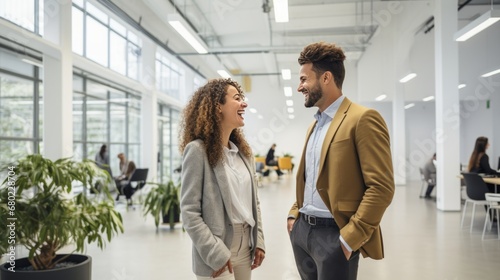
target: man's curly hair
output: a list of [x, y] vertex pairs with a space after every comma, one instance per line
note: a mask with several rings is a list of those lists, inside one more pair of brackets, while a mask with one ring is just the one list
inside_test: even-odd
[[308, 63], [312, 63], [312, 69], [318, 77], [327, 71], [331, 72], [334, 78], [335, 83], [339, 89], [342, 89], [342, 85], [345, 77], [345, 70], [343, 62], [345, 59], [344, 53], [340, 47], [338, 47], [334, 44], [330, 44], [323, 42], [319, 42], [308, 45], [304, 48], [300, 54], [298, 61], [301, 66]]
[[[194, 94], [183, 111], [181, 122], [180, 145], [180, 151], [183, 152], [187, 144], [195, 140], [199, 139], [203, 141], [210, 166], [215, 167], [218, 163], [223, 162], [222, 130], [221, 126], [222, 116], [218, 109], [218, 104], [226, 104], [226, 97], [228, 86], [234, 86], [241, 95], [243, 95], [243, 91], [238, 83], [230, 79], [219, 78], [208, 81], [205, 85], [199, 88]], [[237, 128], [232, 131], [230, 135], [230, 139], [246, 157], [251, 157], [251, 150], [249, 145], [245, 139], [241, 129]]]

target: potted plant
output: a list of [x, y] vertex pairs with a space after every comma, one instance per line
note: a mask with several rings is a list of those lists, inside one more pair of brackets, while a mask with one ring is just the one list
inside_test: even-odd
[[285, 157], [294, 158], [292, 157], [294, 156], [289, 153], [285, 153], [284, 152], [283, 157]]
[[[83, 187], [92, 189], [96, 183], [103, 186], [112, 182], [108, 173], [98, 167], [91, 161], [76, 162], [68, 158], [52, 161], [39, 155], [28, 155], [6, 169], [7, 176], [0, 188], [0, 220], [7, 221], [9, 226], [0, 226], [0, 252], [8, 257], [8, 262], [0, 266], [0, 279], [71, 279], [86, 280], [91, 279], [91, 257], [73, 253], [83, 252], [85, 243], [96, 243], [102, 250], [106, 241], [110, 241], [113, 236], [123, 231], [122, 217], [114, 208], [114, 201], [107, 188], [101, 188], [100, 195], [90, 199], [84, 191], [76, 195], [72, 195], [72, 186], [75, 182]], [[24, 246], [28, 251], [28, 258], [15, 259], [15, 245]], [[59, 255], [56, 253], [64, 247], [72, 244], [76, 246], [71, 254]], [[62, 263], [78, 263], [73, 266], [61, 268]], [[31, 271], [21, 271], [23, 265], [31, 267]]]
[[144, 215], [151, 214], [154, 218], [156, 228], [158, 229], [160, 218], [163, 217], [163, 221], [164, 223], [168, 222], [172, 230], [175, 226], [175, 223], [180, 222], [180, 183], [175, 184], [173, 180], [170, 180], [166, 183], [150, 183], [154, 185], [147, 195], [143, 203], [144, 209]]

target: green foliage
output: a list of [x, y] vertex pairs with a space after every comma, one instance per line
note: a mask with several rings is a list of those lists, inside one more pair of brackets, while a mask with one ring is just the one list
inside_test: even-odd
[[[85, 243], [96, 243], [99, 248], [103, 248], [106, 241], [110, 241], [114, 235], [123, 232], [122, 216], [114, 209], [114, 202], [107, 187], [112, 181], [108, 173], [97, 167], [95, 163], [91, 161], [75, 162], [68, 158], [54, 161], [44, 158], [40, 155], [28, 155], [6, 169], [11, 172], [3, 182], [0, 188], [0, 220], [7, 221], [11, 218], [15, 218], [15, 237], [16, 243], [25, 247], [29, 250], [28, 259], [36, 270], [52, 269], [55, 264], [65, 259], [55, 260], [57, 251], [67, 245], [76, 244], [75, 252], [83, 252]], [[12, 245], [7, 242], [12, 230], [4, 226], [0, 228], [0, 253], [6, 253]], [[93, 189], [101, 194], [91, 200], [83, 193], [72, 195], [72, 187], [74, 183]], [[94, 187], [97, 184], [103, 187], [98, 191]]]
[[180, 213], [180, 183], [176, 184], [170, 179], [166, 184], [160, 183], [151, 183], [156, 185], [151, 189], [143, 203], [144, 208], [144, 215], [151, 214], [154, 218], [155, 224], [158, 229], [160, 219], [166, 214], [168, 213], [169, 217], [169, 223], [171, 228], [173, 228], [175, 224], [174, 217], [175, 213]]
[[287, 157], [294, 158], [292, 157], [294, 156], [289, 153], [285, 153], [284, 152], [283, 157]]

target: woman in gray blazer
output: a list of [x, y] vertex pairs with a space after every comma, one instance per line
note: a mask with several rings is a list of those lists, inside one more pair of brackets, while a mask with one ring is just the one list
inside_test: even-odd
[[265, 256], [265, 249], [259, 203], [257, 195], [255, 175], [255, 165], [251, 150], [240, 129], [244, 124], [243, 116], [247, 105], [244, 101], [244, 95], [239, 85], [231, 79], [214, 79], [198, 89], [188, 103], [183, 113], [180, 149], [183, 155], [181, 199], [181, 213], [183, 225], [193, 242], [193, 271], [199, 280], [208, 278], [246, 280], [251, 279], [251, 270], [260, 266]]

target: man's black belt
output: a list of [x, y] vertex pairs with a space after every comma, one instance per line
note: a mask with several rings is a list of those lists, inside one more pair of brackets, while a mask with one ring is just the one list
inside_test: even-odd
[[338, 226], [333, 218], [324, 218], [307, 215], [302, 213], [300, 214], [309, 225], [316, 226]]

